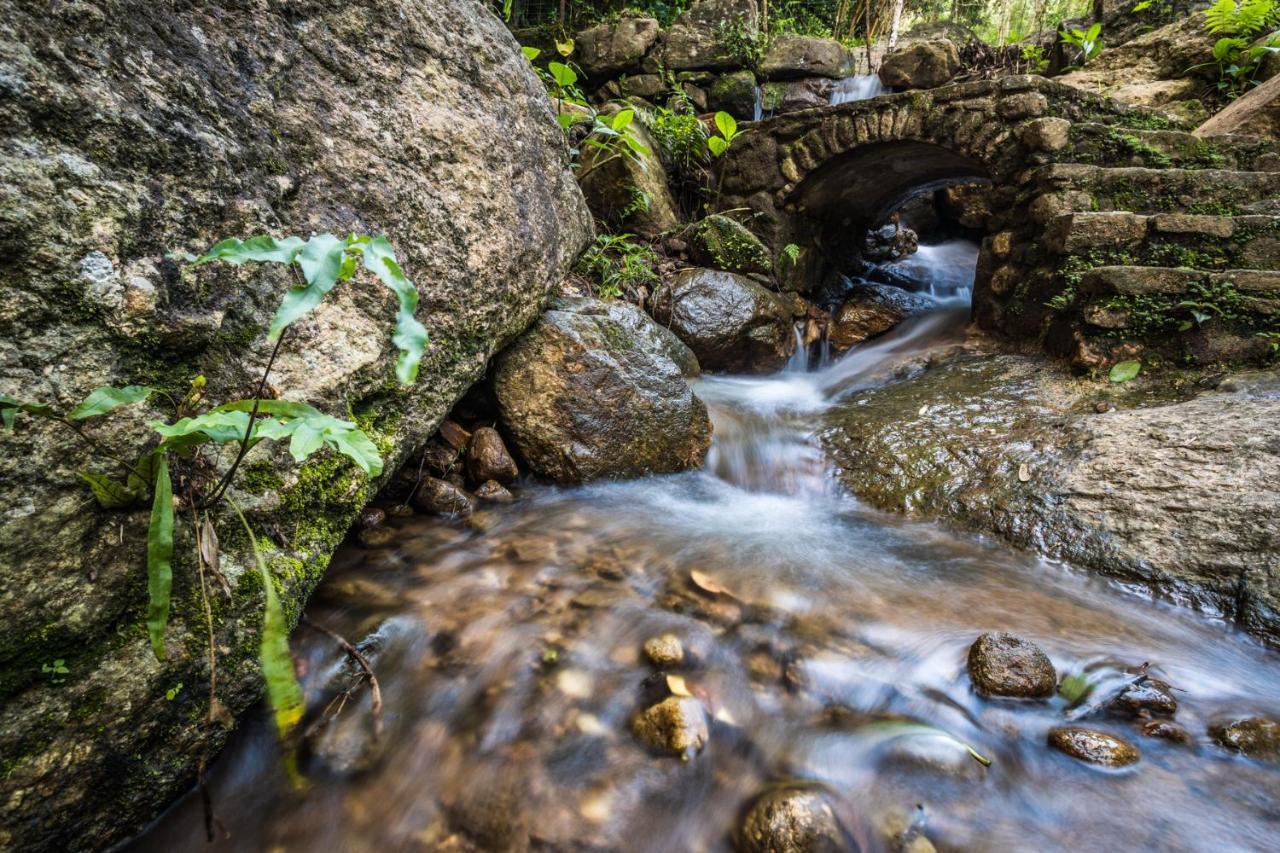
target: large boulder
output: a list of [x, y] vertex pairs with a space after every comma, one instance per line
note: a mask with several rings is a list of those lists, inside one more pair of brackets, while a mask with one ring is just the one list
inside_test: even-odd
[[[875, 505], [936, 518], [986, 532], [1220, 615], [1271, 646], [1280, 646], [1280, 495], [1273, 486], [1280, 477], [1280, 377], [1268, 374], [1225, 380], [1217, 389], [1156, 405], [1142, 390], [1079, 382], [1066, 366], [1038, 357], [969, 354], [934, 358], [910, 378], [849, 396], [829, 416], [829, 428], [821, 433], [847, 488]], [[1119, 409], [1095, 413], [1100, 399]]]
[[493, 383], [502, 422], [528, 467], [537, 474], [560, 483], [578, 483], [594, 479], [674, 472], [700, 465], [710, 444], [711, 425], [705, 405], [695, 396], [684, 378], [692, 359], [686, 355], [672, 356], [684, 346], [632, 304], [577, 298], [556, 300], [527, 333], [499, 357]]
[[853, 51], [835, 40], [794, 35], [780, 35], [771, 40], [760, 67], [761, 74], [765, 79], [776, 80], [814, 77], [841, 78], [853, 75], [858, 64]]
[[[387, 476], [432, 434], [454, 401], [484, 373], [488, 358], [524, 330], [590, 236], [590, 218], [561, 156], [562, 144], [545, 91], [500, 21], [478, 0], [320, 0], [284, 6], [102, 0], [49, 7], [5, 0], [0, 3], [0, 88], [6, 140], [0, 152], [0, 238], [7, 264], [0, 286], [0, 392], [68, 408], [100, 384], [148, 383], [180, 397], [199, 373], [211, 403], [247, 395], [270, 350], [264, 330], [292, 278], [274, 265], [179, 267], [166, 254], [255, 233], [385, 232], [422, 297], [418, 314], [432, 338], [412, 394], [393, 390], [389, 296], [363, 274], [340, 286], [287, 336], [270, 378], [280, 393], [366, 425], [381, 450]], [[228, 731], [207, 721], [206, 625], [186, 523], [179, 523], [166, 662], [156, 662], [143, 629], [147, 511], [99, 512], [75, 471], [94, 466], [73, 432], [56, 425], [20, 420], [16, 434], [0, 434], [0, 476], [7, 509], [0, 519], [0, 755], [0, 847], [30, 850], [102, 849], [142, 826], [194, 779], [201, 757], [217, 750]], [[234, 493], [267, 550], [286, 613], [296, 616], [354, 518], [381, 485], [326, 451], [299, 469], [284, 449], [265, 443], [251, 450]], [[221, 566], [234, 595], [215, 604], [218, 701], [234, 715], [256, 700], [262, 686], [256, 655], [263, 597], [247, 540], [221, 515]], [[146, 419], [168, 415], [159, 401], [87, 427], [115, 453], [133, 460], [146, 445]], [[71, 674], [55, 685], [40, 667], [59, 658]]]
[[755, 0], [700, 0], [676, 19], [675, 23], [662, 34], [661, 48], [650, 55], [647, 64], [650, 71], [668, 70], [673, 71], [730, 69], [743, 67], [743, 58], [734, 55], [724, 36], [728, 28], [736, 28], [747, 36], [758, 32], [759, 12]]
[[796, 345], [790, 308], [782, 298], [743, 275], [702, 268], [692, 268], [682, 272], [655, 293], [653, 304], [654, 318], [670, 329], [693, 350], [704, 369], [737, 373], [767, 373], [780, 369], [794, 351]]
[[685, 238], [689, 245], [690, 256], [695, 263], [721, 270], [745, 274], [769, 275], [773, 267], [772, 257], [764, 245], [748, 228], [728, 217], [720, 214], [713, 214], [694, 224], [685, 231]]
[[600, 23], [578, 34], [576, 38], [576, 60], [591, 81], [597, 85], [605, 79], [639, 66], [641, 61], [656, 42], [659, 34], [659, 22], [653, 18], [626, 15], [615, 21]]
[[846, 299], [832, 314], [828, 329], [828, 342], [834, 352], [841, 353], [855, 345], [889, 331], [908, 318], [932, 309], [936, 304], [927, 297], [912, 293], [891, 285], [875, 284], [863, 284], [852, 287]]
[[960, 71], [961, 63], [959, 51], [955, 43], [949, 39], [910, 42], [901, 48], [886, 55], [879, 69], [879, 75], [883, 85], [900, 90], [934, 88], [946, 84]]
[[640, 154], [630, 151], [621, 153], [608, 149], [588, 148], [583, 155], [578, 180], [590, 210], [597, 219], [641, 236], [655, 237], [679, 224], [676, 203], [670, 189], [655, 140], [637, 120], [631, 124], [630, 130], [648, 153]]
[[821, 77], [769, 82], [761, 86], [761, 95], [762, 107], [766, 115], [780, 114], [829, 105], [836, 86], [835, 82], [829, 78]]
[[707, 89], [707, 106], [710, 111], [723, 111], [729, 113], [739, 120], [748, 120], [753, 118], [757, 101], [757, 82], [754, 73], [748, 70], [719, 75]]

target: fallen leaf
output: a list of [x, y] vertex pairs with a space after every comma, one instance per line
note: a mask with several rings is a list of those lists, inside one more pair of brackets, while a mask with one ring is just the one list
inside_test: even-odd
[[717, 582], [707, 574], [697, 570], [690, 570], [690, 577], [695, 586], [708, 593], [715, 595], [730, 595], [729, 590]]
[[1018, 478], [1020, 482], [1028, 482], [1031, 478], [1031, 472], [1027, 463], [1023, 463], [1019, 466], [1018, 473]]
[[691, 697], [694, 695], [688, 687], [683, 677], [678, 675], [667, 675], [666, 682], [669, 690], [673, 695], [683, 697]]
[[921, 407], [918, 411], [918, 416], [922, 416], [926, 415], [929, 409], [928, 403]]

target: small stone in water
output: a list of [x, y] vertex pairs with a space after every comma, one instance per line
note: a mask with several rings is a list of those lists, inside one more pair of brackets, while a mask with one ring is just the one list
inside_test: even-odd
[[1240, 753], [1248, 757], [1273, 762], [1280, 762], [1280, 722], [1266, 718], [1255, 717], [1237, 720], [1227, 723], [1218, 723], [1210, 726], [1209, 733], [1214, 740], [1222, 746]]
[[639, 713], [632, 719], [632, 728], [641, 741], [651, 748], [685, 757], [700, 750], [708, 740], [708, 722], [702, 705], [696, 698], [671, 696]]
[[742, 820], [736, 846], [744, 853], [832, 853], [859, 849], [845, 835], [828, 798], [820, 788], [795, 785], [770, 790], [756, 799]]
[[477, 429], [471, 439], [467, 455], [468, 472], [473, 481], [480, 482], [495, 480], [501, 483], [511, 483], [518, 478], [518, 470], [499, 433], [491, 427], [482, 427]]
[[1139, 682], [1129, 685], [1110, 704], [1114, 710], [1139, 715], [1145, 715], [1171, 717], [1176, 713], [1178, 705], [1168, 684], [1157, 679], [1147, 678]]
[[358, 521], [361, 528], [368, 529], [377, 527], [383, 524], [386, 518], [386, 511], [377, 507], [366, 507], [360, 514]]
[[402, 504], [396, 504], [387, 508], [386, 512], [389, 516], [398, 518], [411, 517], [414, 513], [412, 506], [406, 503]]
[[388, 527], [372, 527], [360, 531], [358, 538], [362, 545], [373, 548], [388, 544], [396, 538], [396, 531]]
[[1146, 736], [1183, 744], [1190, 744], [1192, 739], [1190, 733], [1184, 728], [1171, 720], [1161, 719], [1154, 719], [1146, 722], [1141, 726], [1141, 733]]
[[447, 419], [441, 424], [439, 431], [440, 438], [448, 445], [456, 450], [461, 450], [467, 446], [472, 436], [466, 429], [453, 420]]
[[513, 501], [514, 497], [511, 492], [495, 480], [487, 480], [475, 490], [475, 496], [481, 500], [496, 503], [509, 503]]
[[1056, 689], [1056, 672], [1049, 658], [1035, 645], [1010, 634], [1001, 632], [983, 634], [971, 646], [968, 655], [968, 669], [974, 686], [978, 693], [985, 696], [1028, 698], [1049, 698]]
[[680, 639], [674, 634], [669, 633], [651, 638], [644, 643], [643, 650], [646, 656], [656, 667], [669, 667], [679, 665], [684, 660], [684, 650]]
[[1105, 732], [1077, 727], [1062, 727], [1052, 729], [1047, 737], [1049, 745], [1073, 757], [1085, 762], [1102, 766], [1115, 767], [1129, 766], [1137, 762], [1140, 756], [1137, 748], [1123, 739]]
[[474, 501], [466, 492], [451, 483], [436, 478], [426, 477], [413, 495], [413, 502], [416, 507], [424, 511], [444, 515], [468, 517], [474, 510]]

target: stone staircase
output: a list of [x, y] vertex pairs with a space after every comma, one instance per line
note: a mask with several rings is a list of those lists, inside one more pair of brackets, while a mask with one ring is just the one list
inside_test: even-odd
[[1022, 198], [1027, 220], [987, 239], [979, 268], [979, 321], [1019, 337], [1042, 336], [1048, 347], [1084, 369], [1101, 369], [1128, 358], [1179, 364], [1258, 361], [1273, 357], [1280, 342], [1280, 142], [1252, 137], [1198, 138], [1184, 132], [1081, 121], [1071, 126], [1066, 144], [1037, 155], [1043, 164], [1024, 177]]

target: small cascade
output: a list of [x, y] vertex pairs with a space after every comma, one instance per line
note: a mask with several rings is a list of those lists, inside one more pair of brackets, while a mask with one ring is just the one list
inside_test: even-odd
[[763, 116], [763, 94], [762, 87], [757, 84], [754, 89], [753, 120], [758, 121], [762, 120]]
[[809, 368], [809, 349], [804, 342], [804, 322], [795, 323], [794, 332], [796, 345], [795, 350], [784, 369], [785, 373], [807, 372]]
[[901, 283], [911, 289], [922, 286], [928, 294], [943, 302], [969, 303], [971, 299], [974, 274], [979, 247], [970, 240], [958, 239], [930, 245], [923, 244], [912, 254], [900, 260], [883, 264], [880, 268], [890, 280]]
[[873, 98], [892, 91], [883, 86], [877, 74], [867, 74], [847, 77], [838, 81], [830, 96], [830, 104], [834, 105]]

